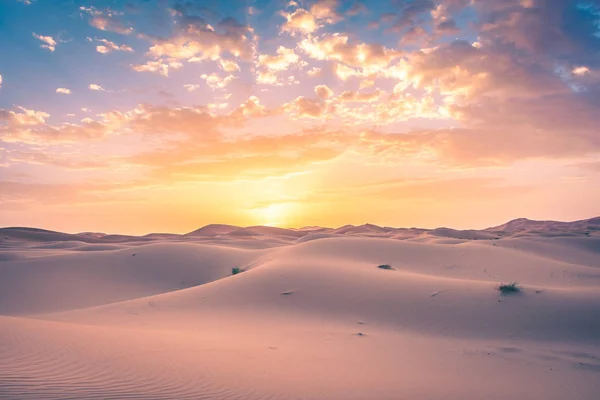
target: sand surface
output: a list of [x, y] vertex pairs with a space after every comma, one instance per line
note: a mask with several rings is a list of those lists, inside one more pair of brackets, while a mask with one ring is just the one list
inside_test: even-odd
[[[597, 400], [600, 392], [600, 218], [570, 223], [541, 222], [520, 219], [488, 230], [398, 229], [370, 225], [289, 230], [277, 228], [211, 225], [185, 235], [153, 234], [140, 237], [94, 233], [69, 234], [24, 228], [0, 228], [0, 399], [428, 399], [471, 400], [490, 399]], [[522, 292], [503, 296], [497, 289], [498, 283], [516, 281]], [[391, 271], [377, 267], [383, 263], [392, 265]], [[231, 275], [235, 267], [246, 271]]]

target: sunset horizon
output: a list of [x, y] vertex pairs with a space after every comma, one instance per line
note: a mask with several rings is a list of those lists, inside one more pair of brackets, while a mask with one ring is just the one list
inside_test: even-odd
[[562, 223], [566, 224], [599, 219], [600, 216], [592, 216], [580, 220], [564, 221], [545, 219], [538, 220], [522, 217], [507, 220], [503, 220], [497, 223], [476, 227], [470, 226], [462, 227], [458, 226], [442, 225], [420, 226], [422, 225], [402, 225], [376, 224], [371, 222], [353, 223], [331, 226], [312, 224], [297, 226], [292, 226], [278, 225], [274, 223], [269, 223], [253, 225], [239, 225], [226, 223], [212, 222], [206, 224], [202, 224], [191, 229], [177, 232], [171, 231], [159, 231], [159, 230], [139, 232], [127, 231], [105, 231], [94, 229], [74, 231], [55, 229], [51, 229], [41, 226], [2, 226], [0, 229], [29, 229], [72, 234], [76, 235], [84, 233], [115, 234], [137, 236], [144, 236], [154, 234], [166, 234], [179, 235], [183, 236], [204, 228], [216, 226], [229, 226], [241, 229], [266, 227], [267, 228], [277, 228], [282, 230], [298, 230], [314, 228], [323, 229], [334, 230], [347, 227], [354, 227], [358, 228], [368, 226], [398, 230], [409, 229], [416, 229], [428, 231], [434, 230], [440, 228], [446, 229], [446, 228], [458, 231], [482, 231], [512, 222], [519, 221]]

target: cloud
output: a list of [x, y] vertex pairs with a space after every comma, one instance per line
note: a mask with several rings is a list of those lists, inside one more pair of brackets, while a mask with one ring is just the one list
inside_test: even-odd
[[[132, 134], [174, 138], [182, 137], [192, 139], [200, 135], [205, 139], [219, 136], [218, 127], [237, 127], [249, 118], [257, 118], [273, 114], [280, 111], [268, 110], [255, 96], [251, 96], [247, 101], [223, 115], [217, 115], [210, 112], [210, 108], [222, 108], [222, 105], [171, 108], [164, 106], [140, 105], [126, 112], [114, 110], [99, 114], [94, 118], [86, 117], [78, 123], [47, 124], [48, 113], [18, 107], [14, 110], [0, 110], [0, 135], [5, 141], [41, 144], [49, 144], [108, 139], [114, 136]], [[81, 108], [85, 112], [90, 112], [88, 108]]]
[[272, 114], [260, 101], [257, 97], [253, 95], [248, 98], [248, 100], [243, 103], [235, 110], [231, 112], [230, 116], [233, 116], [239, 118], [240, 115], [244, 117], [263, 117]]
[[133, 156], [128, 162], [136, 165], [152, 168], [155, 173], [154, 178], [169, 181], [174, 179], [196, 181], [215, 181], [247, 179], [266, 177], [276, 174], [293, 173], [314, 163], [333, 159], [345, 151], [344, 142], [340, 132], [324, 129], [311, 129], [283, 135], [241, 137], [226, 139], [222, 135], [213, 136], [202, 141], [182, 142], [168, 149], [164, 148]]
[[336, 11], [339, 6], [340, 2], [339, 0], [318, 0], [311, 6], [310, 11], [316, 18], [329, 21], [327, 23], [332, 23], [339, 19], [340, 19], [340, 15]]
[[206, 105], [208, 109], [224, 109], [228, 107], [230, 105], [227, 103], [209, 103]]
[[[333, 149], [329, 143], [334, 143], [335, 135], [324, 133], [300, 133], [282, 137], [247, 137], [227, 138], [219, 131], [220, 127], [231, 126], [240, 122], [240, 118], [259, 117], [267, 112], [256, 97], [251, 98], [228, 115], [219, 117], [208, 112], [206, 108], [177, 108], [141, 106], [126, 113], [112, 112], [101, 115], [101, 119], [96, 121], [86, 118], [79, 124], [63, 124], [54, 127], [46, 124], [47, 115], [25, 109], [10, 113], [0, 113], [2, 117], [18, 120], [6, 130], [1, 126], [3, 137], [8, 137], [10, 141], [40, 144], [75, 142], [115, 137], [125, 134], [149, 135], [171, 139], [158, 149], [152, 145], [140, 154], [126, 157], [105, 158], [91, 161], [66, 154], [30, 152], [13, 153], [12, 161], [21, 163], [51, 165], [66, 169], [104, 169], [111, 165], [130, 168], [143, 168], [152, 172], [152, 183], [156, 184], [193, 179], [219, 180], [269, 176], [274, 173], [291, 172], [313, 162], [329, 159], [339, 154], [340, 149]], [[215, 108], [222, 108], [222, 104], [214, 104]], [[93, 190], [102, 190], [97, 186]], [[280, 150], [287, 152], [281, 155]]]
[[519, 54], [490, 43], [482, 46], [476, 46], [465, 41], [458, 40], [425, 51], [423, 50], [409, 55], [398, 71], [402, 90], [411, 86], [431, 91], [439, 91], [448, 104], [467, 101], [473, 102], [486, 95], [493, 95], [505, 97], [536, 97], [570, 90], [555, 72], [554, 66], [540, 64], [538, 60], [523, 58]]
[[211, 74], [202, 74], [200, 77], [205, 80], [206, 84], [213, 90], [225, 88], [229, 82], [230, 82], [235, 78], [233, 75], [229, 75], [223, 78], [221, 78], [216, 72]]
[[113, 32], [125, 35], [133, 33], [134, 29], [131, 27], [124, 24], [120, 21], [119, 16], [122, 13], [118, 13], [109, 9], [104, 10], [100, 10], [94, 7], [90, 7], [80, 6], [79, 9], [92, 17], [89, 21], [90, 25], [100, 30]]
[[245, 61], [252, 61], [255, 54], [255, 44], [256, 38], [251, 27], [240, 23], [232, 17], [223, 18], [214, 26], [208, 23], [203, 18], [191, 13], [192, 6], [176, 4], [171, 10], [174, 17], [174, 28], [171, 34], [164, 38], [145, 36], [152, 44], [146, 54], [150, 59], [144, 64], [131, 65], [135, 71], [155, 72], [167, 77], [171, 69], [178, 69], [183, 67], [183, 61], [195, 63], [211, 60], [219, 63], [220, 67], [227, 72], [240, 71], [238, 60]]
[[45, 48], [53, 52], [55, 51], [57, 45], [57, 41], [53, 38], [51, 36], [47, 36], [39, 35], [33, 32], [33, 36], [43, 42], [44, 44], [40, 45], [40, 47]]
[[[213, 98], [202, 106], [176, 108], [144, 106], [108, 121], [106, 117], [87, 119], [80, 124], [51, 126], [43, 121], [20, 130], [26, 140], [45, 138], [75, 138], [75, 132], [92, 139], [133, 132], [163, 136], [184, 137], [182, 147], [201, 137], [203, 146], [220, 145], [222, 127], [235, 127], [237, 132], [249, 132], [256, 124], [242, 125], [250, 119], [276, 117], [272, 120], [282, 124], [282, 134], [301, 119], [303, 124], [325, 123], [344, 127], [346, 135], [335, 142], [368, 157], [378, 157], [395, 162], [413, 158], [438, 165], [466, 167], [486, 165], [504, 165], [525, 159], [582, 157], [600, 152], [597, 130], [600, 122], [597, 111], [600, 107], [598, 43], [589, 27], [589, 12], [572, 7], [570, 0], [556, 7], [565, 14], [560, 15], [545, 2], [477, 0], [398, 1], [399, 12], [386, 24], [403, 23], [403, 37], [413, 32], [421, 38], [403, 49], [385, 46], [374, 41], [358, 41], [352, 33], [330, 33], [317, 30], [320, 26], [342, 20], [337, 2], [319, 2], [303, 8], [292, 6], [288, 15], [298, 12], [315, 25], [300, 23], [290, 31], [301, 35], [295, 48], [279, 46], [273, 54], [256, 54], [257, 39], [252, 28], [231, 19], [222, 19], [214, 25], [215, 16], [182, 8], [174, 9], [174, 30], [164, 38], [146, 38], [151, 42], [146, 63], [132, 66], [133, 70], [154, 72], [164, 75], [188, 62], [214, 61], [214, 67], [198, 74], [212, 90], [224, 89], [236, 78], [233, 74], [247, 66], [258, 82], [279, 85], [297, 82], [299, 78], [310, 79], [309, 91], [285, 91], [287, 98], [265, 95], [262, 102], [254, 95], [238, 106]], [[478, 18], [464, 30], [469, 40], [449, 40], [441, 35], [459, 28], [457, 13], [465, 7]], [[189, 80], [182, 90], [197, 91], [204, 82]], [[568, 32], [561, 23], [576, 24], [575, 32]], [[307, 61], [311, 63], [305, 74], [290, 71], [304, 68]], [[557, 48], [548, 43], [545, 34], [554, 37]], [[331, 77], [346, 81], [332, 86]], [[30, 115], [30, 121], [41, 121]]]
[[345, 91], [340, 94], [336, 99], [342, 102], [373, 102], [377, 101], [387, 93], [381, 90], [376, 90], [371, 92], [365, 92]]
[[597, 50], [600, 46], [600, 38], [597, 34], [598, 28], [598, 2], [589, 2], [589, 6], [582, 6], [581, 1], [567, 0], [559, 2], [539, 1], [505, 0], [501, 2], [476, 2], [475, 8], [478, 13], [480, 24], [480, 35], [484, 42], [492, 42], [510, 44], [529, 53], [555, 60], [566, 60], [579, 65], [598, 65], [600, 61], [597, 56]]
[[[97, 140], [106, 138], [123, 128], [130, 120], [134, 120], [137, 115], [135, 110], [127, 113], [121, 113], [117, 111], [112, 111], [99, 115], [99, 119], [84, 118], [79, 124], [65, 122], [57, 125], [47, 124], [48, 113], [27, 109], [23, 107], [17, 107], [15, 111], [0, 109], [0, 134], [5, 142], [16, 142], [40, 145], [44, 145], [60, 143], [79, 143], [89, 140]], [[85, 113], [88, 109], [82, 108]]]
[[316, 77], [321, 75], [323, 71], [322, 68], [314, 67], [311, 68], [311, 69], [307, 71], [307, 75], [311, 77]]
[[317, 30], [319, 26], [315, 17], [306, 10], [300, 8], [291, 13], [284, 14], [287, 21], [282, 25], [282, 31], [285, 31], [293, 33], [296, 32], [307, 33], [311, 33]]
[[260, 68], [265, 68], [272, 71], [283, 71], [288, 69], [293, 66], [297, 66], [301, 61], [300, 57], [295, 53], [294, 49], [290, 49], [280, 46], [277, 50], [275, 55], [262, 54], [258, 56], [257, 66]]
[[374, 126], [383, 126], [413, 119], [440, 119], [449, 118], [444, 108], [440, 106], [432, 96], [419, 97], [408, 94], [393, 94], [389, 95], [380, 89], [368, 92], [345, 91], [332, 100], [336, 117], [342, 120], [349, 125], [357, 126], [361, 125]]
[[133, 49], [129, 46], [124, 44], [122, 45], [118, 45], [115, 43], [106, 39], [99, 39], [98, 41], [104, 44], [96, 46], [96, 51], [100, 53], [104, 54], [108, 53], [112, 51], [118, 51], [133, 52]]
[[333, 92], [328, 86], [324, 85], [317, 85], [314, 89], [315, 93], [319, 98], [323, 99], [327, 99], [333, 96]]
[[[200, 62], [206, 60], [220, 61], [225, 54], [246, 61], [251, 61], [255, 53], [255, 38], [251, 27], [241, 24], [235, 19], [230, 17], [222, 19], [215, 27], [209, 24], [202, 18], [182, 12], [176, 10], [176, 28], [171, 36], [163, 39], [155, 38], [150, 38], [153, 44], [149, 49], [147, 55], [156, 60], [186, 60], [190, 62]], [[233, 68], [232, 64], [228, 62], [228, 68]]]
[[324, 35], [319, 38], [315, 37], [309, 37], [305, 38], [299, 43], [299, 47], [310, 57], [317, 60], [323, 60], [336, 61], [343, 65], [338, 66], [340, 72], [338, 76], [343, 79], [349, 76], [348, 72], [352, 70], [352, 75], [360, 76], [375, 74], [379, 73], [383, 68], [387, 68], [392, 62], [402, 56], [402, 52], [398, 50], [388, 48], [382, 45], [374, 43], [369, 44], [365, 43], [351, 43], [348, 35], [335, 33]]
[[238, 63], [232, 60], [223, 59], [219, 59], [219, 63], [222, 69], [227, 72], [233, 72], [240, 71], [240, 67], [239, 67]]
[[95, 16], [90, 21], [90, 25], [100, 30], [114, 32], [126, 35], [133, 32], [133, 27], [127, 27], [121, 23], [109, 17], [103, 16]]
[[414, 45], [419, 44], [419, 45], [423, 44], [426, 40], [430, 38], [430, 34], [421, 26], [411, 26], [407, 31], [403, 33], [402, 37], [400, 40], [400, 44], [405, 45]]
[[169, 61], [157, 60], [159, 61], [149, 61], [144, 64], [132, 65], [131, 68], [138, 72], [154, 72], [164, 76], [169, 76], [170, 69], [178, 69], [183, 67], [183, 64], [181, 62], [173, 60]]
[[202, 85], [196, 84], [185, 84], [184, 86], [188, 92], [191, 92], [197, 90]]
[[590, 73], [590, 69], [588, 67], [582, 66], [581, 66], [574, 68], [572, 71], [573, 74], [578, 75], [584, 75]]
[[57, 88], [56, 91], [56, 93], [62, 94], [66, 94], [67, 95], [72, 93], [70, 89], [66, 88]]
[[443, 3], [437, 5], [434, 9], [431, 10], [431, 15], [434, 24], [435, 32], [439, 34], [452, 34], [460, 32], [460, 30], [455, 20], [452, 15], [452, 13], [457, 7], [460, 7], [460, 4], [453, 3], [451, 2], [445, 3], [441, 2]]
[[0, 88], [2, 87], [3, 81], [3, 77], [1, 73], [0, 75]]
[[451, 19], [445, 19], [437, 24], [435, 28], [437, 32], [448, 34], [451, 34], [459, 32], [460, 30], [457, 25], [455, 20]]
[[[271, 161], [260, 153], [266, 150], [273, 151], [277, 148], [275, 143], [285, 143], [279, 139], [256, 139], [238, 138], [233, 141], [226, 139], [218, 130], [219, 126], [225, 126], [241, 116], [258, 116], [264, 112], [264, 108], [256, 98], [251, 98], [244, 105], [225, 117], [214, 116], [202, 108], [177, 108], [141, 106], [126, 113], [112, 112], [104, 114], [96, 121], [86, 118], [79, 124], [66, 124], [51, 126], [45, 124], [48, 115], [31, 110], [21, 109], [14, 112], [1, 112], [2, 120], [10, 119], [11, 130], [1, 132], [12, 141], [41, 144], [100, 139], [127, 133], [160, 136], [179, 139], [171, 142], [174, 148], [163, 146], [160, 152], [145, 153], [126, 159], [104, 159], [97, 162], [89, 162], [71, 157], [63, 158], [54, 155], [35, 153], [23, 153], [15, 154], [15, 161], [53, 165], [71, 169], [88, 169], [101, 168], [103, 164], [116, 162], [120, 165], [136, 166], [146, 166], [158, 169], [164, 177], [174, 174], [196, 174], [212, 176], [220, 171], [230, 171], [230, 176], [234, 178], [235, 163], [239, 161], [241, 166], [247, 165], [249, 169], [263, 169], [271, 164], [278, 168], [290, 168], [289, 162], [293, 159], [295, 164], [300, 164], [305, 162], [301, 156], [274, 156]], [[198, 163], [198, 156], [204, 156], [212, 163]], [[239, 153], [235, 160], [226, 158], [235, 153]], [[223, 107], [217, 103], [216, 108]]]
[[259, 55], [256, 63], [257, 71], [257, 82], [263, 84], [285, 84], [286, 82], [280, 79], [277, 75], [281, 72], [288, 71], [292, 69], [300, 69], [307, 65], [293, 49], [288, 49], [281, 45], [277, 50], [275, 55], [263, 54]]
[[366, 133], [362, 138], [366, 145], [364, 148], [375, 149], [393, 159], [400, 157], [418, 157], [448, 165], [463, 166], [506, 165], [523, 159], [546, 158], [550, 159], [581, 157], [600, 153], [600, 139], [594, 131], [600, 122], [600, 118], [595, 111], [598, 104], [586, 104], [585, 96], [578, 95], [574, 98], [567, 94], [549, 96], [539, 99], [530, 99], [526, 98], [506, 100], [499, 98], [490, 98], [486, 102], [460, 107], [461, 121], [465, 126], [461, 128], [413, 131], [401, 134], [385, 134], [374, 132]]
[[93, 91], [105, 91], [105, 90], [101, 85], [95, 84], [89, 84], [89, 89]]
[[258, 71], [256, 82], [260, 84], [271, 85], [276, 85], [281, 82], [278, 78], [277, 74], [273, 72], [266, 70], [268, 71]]
[[282, 32], [309, 34], [313, 33], [325, 24], [331, 24], [337, 22], [341, 19], [340, 15], [336, 11], [339, 1], [335, 0], [318, 0], [307, 10], [302, 8], [298, 8], [292, 12], [283, 12], [282, 15], [286, 18], [286, 22], [281, 27]]
[[283, 109], [289, 114], [291, 118], [328, 119], [334, 117], [335, 105], [329, 102], [324, 101], [322, 98], [314, 99], [307, 98], [303, 96], [299, 96], [293, 101], [283, 105]]
[[73, 154], [65, 154], [53, 155], [39, 152], [21, 151], [11, 151], [9, 158], [10, 163], [21, 163], [39, 165], [50, 165], [71, 170], [86, 170], [103, 169], [110, 166], [115, 166], [124, 160], [120, 157], [106, 157], [91, 159], [85, 157], [81, 157]]
[[32, 126], [37, 125], [44, 124], [46, 119], [51, 116], [47, 113], [43, 112], [29, 109], [19, 106], [17, 106], [15, 111], [0, 109], [0, 122], [5, 122], [9, 127], [14, 126]]
[[367, 79], [368, 80], [362, 80], [359, 85], [359, 89], [362, 89], [371, 87], [376, 83], [374, 82], [376, 81]]
[[435, 9], [436, 5], [432, 0], [397, 0], [395, 5], [400, 9], [397, 20], [393, 23], [393, 30], [400, 31], [406, 28], [417, 25], [417, 19], [421, 14], [428, 13]]

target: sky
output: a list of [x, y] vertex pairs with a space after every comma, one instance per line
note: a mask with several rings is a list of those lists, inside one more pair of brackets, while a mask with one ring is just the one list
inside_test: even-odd
[[27, 226], [70, 232], [94, 231], [142, 234], [153, 232], [184, 233], [210, 223], [296, 227], [374, 223], [382, 226], [484, 228], [515, 218], [577, 220], [600, 215], [600, 0], [383, 0], [379, 1], [181, 0], [1, 0], [0, 5], [0, 226]]

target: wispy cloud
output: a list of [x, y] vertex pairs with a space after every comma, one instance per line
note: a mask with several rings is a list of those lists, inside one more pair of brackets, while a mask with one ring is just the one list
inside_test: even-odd
[[122, 45], [118, 45], [115, 43], [106, 39], [98, 39], [98, 42], [102, 43], [102, 45], [97, 45], [96, 47], [96, 51], [103, 54], [106, 54], [110, 52], [115, 51], [133, 52], [133, 49], [129, 46], [124, 44]]
[[175, 70], [183, 67], [182, 63], [174, 60], [166, 62], [161, 60], [157, 61], [149, 61], [144, 64], [140, 64], [132, 65], [131, 67], [134, 71], [141, 72], [153, 72], [168, 77], [171, 70]]
[[33, 37], [43, 42], [44, 43], [39, 46], [46, 49], [47, 49], [52, 52], [54, 52], [56, 48], [57, 44], [57, 42], [53, 37], [49, 36], [45, 36], [34, 33], [33, 32]]
[[119, 18], [120, 14], [109, 9], [101, 10], [94, 7], [90, 7], [80, 6], [79, 9], [90, 16], [89, 24], [94, 27], [100, 30], [105, 31], [113, 32], [125, 35], [128, 35], [134, 32], [133, 28], [123, 23]]
[[93, 84], [89, 84], [88, 88], [93, 91], [105, 91], [105, 89], [100, 85], [92, 83]]

